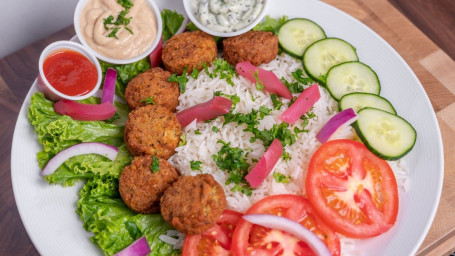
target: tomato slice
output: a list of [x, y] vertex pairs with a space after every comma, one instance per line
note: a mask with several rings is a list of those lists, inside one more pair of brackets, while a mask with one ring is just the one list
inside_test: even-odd
[[219, 255], [221, 256], [226, 255], [230, 255], [232, 237], [236, 226], [243, 214], [232, 210], [224, 210], [222, 214], [213, 227], [199, 235], [187, 235], [185, 239], [182, 251], [182, 256], [200, 256]]
[[364, 238], [375, 236], [385, 232], [392, 227], [396, 220], [398, 209], [398, 192], [396, 180], [393, 171], [386, 161], [379, 158], [369, 151], [362, 143], [350, 140], [333, 140], [324, 144], [315, 152], [310, 161], [308, 173], [306, 179], [306, 189], [308, 197], [318, 214], [336, 231], [349, 237]]
[[[236, 256], [253, 255], [314, 255], [308, 245], [293, 236], [282, 231], [265, 228], [257, 225], [251, 224], [242, 218], [238, 223], [233, 236], [231, 252]], [[286, 217], [300, 223], [305, 227], [314, 233], [325, 242], [333, 256], [340, 256], [340, 243], [338, 235], [316, 215], [316, 213], [308, 200], [302, 196], [285, 194], [287, 195], [275, 195], [264, 198], [253, 205], [245, 214], [271, 214]]]

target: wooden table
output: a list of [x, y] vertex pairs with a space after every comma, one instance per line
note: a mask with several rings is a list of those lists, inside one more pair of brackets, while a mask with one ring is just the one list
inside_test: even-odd
[[[455, 210], [455, 143], [451, 143], [455, 137], [455, 62], [449, 56], [426, 36], [431, 36], [455, 58], [455, 35], [452, 31], [455, 20], [453, 13], [455, 6], [451, 0], [439, 0], [431, 1], [419, 0], [413, 1], [399, 0], [340, 0], [323, 0], [326, 2], [350, 14], [374, 30], [395, 48], [411, 67], [422, 83], [429, 97], [437, 115], [444, 143], [445, 163], [445, 171], [444, 184], [440, 204], [433, 224], [417, 255], [448, 255], [455, 251], [455, 219], [452, 215]], [[10, 153], [15, 121], [25, 96], [37, 75], [38, 59], [41, 52], [45, 46], [52, 42], [71, 38], [74, 34], [74, 29], [70, 27], [34, 43], [0, 60], [0, 144], [3, 145], [0, 150], [0, 255], [38, 255], [26, 232], [20, 219], [14, 199], [11, 182], [10, 167]], [[416, 25], [420, 25], [426, 34], [421, 31], [393, 6], [395, 5], [410, 15]]]

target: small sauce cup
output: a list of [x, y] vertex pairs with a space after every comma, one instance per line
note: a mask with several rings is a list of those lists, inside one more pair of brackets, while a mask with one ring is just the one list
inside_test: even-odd
[[[39, 73], [37, 86], [40, 91], [45, 94], [46, 98], [55, 101], [62, 99], [75, 100], [80, 100], [85, 99], [93, 95], [98, 91], [101, 84], [102, 78], [102, 74], [101, 67], [98, 61], [94, 55], [84, 47], [77, 43], [69, 41], [57, 41], [47, 46], [43, 51], [40, 56], [39, 61]], [[46, 77], [43, 68], [44, 63], [48, 56], [53, 54], [58, 51], [62, 51], [67, 50], [74, 51], [81, 54], [87, 58], [90, 62], [94, 64], [98, 75], [96, 85], [87, 93], [82, 95], [74, 96], [67, 95], [59, 91], [55, 88], [50, 83]]]
[[183, 0], [183, 4], [186, 12], [189, 18], [198, 28], [207, 33], [214, 36], [223, 37], [231, 37], [243, 34], [247, 32], [256, 26], [264, 17], [266, 13], [271, 0], [265, 0], [264, 3], [263, 9], [255, 19], [245, 27], [238, 30], [234, 32], [222, 32], [216, 31], [207, 27], [202, 24], [201, 23], [195, 15], [194, 9], [193, 11], [192, 9], [191, 0]]
[[145, 1], [149, 6], [153, 12], [156, 20], [157, 30], [156, 36], [153, 42], [150, 47], [146, 49], [143, 53], [135, 57], [127, 59], [116, 59], [105, 56], [101, 54], [94, 49], [88, 44], [84, 38], [83, 34], [80, 27], [80, 16], [82, 11], [85, 6], [90, 0], [79, 0], [75, 10], [74, 17], [74, 25], [76, 34], [78, 38], [82, 45], [88, 49], [99, 59], [106, 62], [113, 64], [128, 64], [136, 62], [150, 55], [152, 52], [158, 45], [160, 41], [163, 27], [161, 15], [160, 10], [156, 4], [153, 0], [147, 0]]

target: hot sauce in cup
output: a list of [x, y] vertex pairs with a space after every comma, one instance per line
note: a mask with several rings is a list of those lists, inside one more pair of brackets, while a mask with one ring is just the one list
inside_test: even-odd
[[94, 64], [86, 57], [82, 54], [72, 50], [66, 49], [61, 49], [52, 53], [44, 59], [43, 68], [44, 74], [49, 83], [58, 91], [69, 96], [80, 96], [89, 93], [97, 85], [98, 75], [97, 70]]

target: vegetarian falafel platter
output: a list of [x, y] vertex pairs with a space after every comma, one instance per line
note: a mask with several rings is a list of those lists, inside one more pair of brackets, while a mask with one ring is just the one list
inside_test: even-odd
[[15, 197], [25, 227], [38, 251], [44, 255], [380, 255], [411, 255], [416, 253], [432, 222], [440, 196], [443, 175], [441, 138], [433, 110], [418, 80], [404, 61], [384, 40], [358, 21], [336, 9], [319, 1], [221, 0], [156, 1], [134, 0], [82, 0], [76, 9], [78, 38], [62, 47], [53, 45], [40, 62], [40, 75], [27, 96], [17, 122], [12, 149], [12, 174]]

